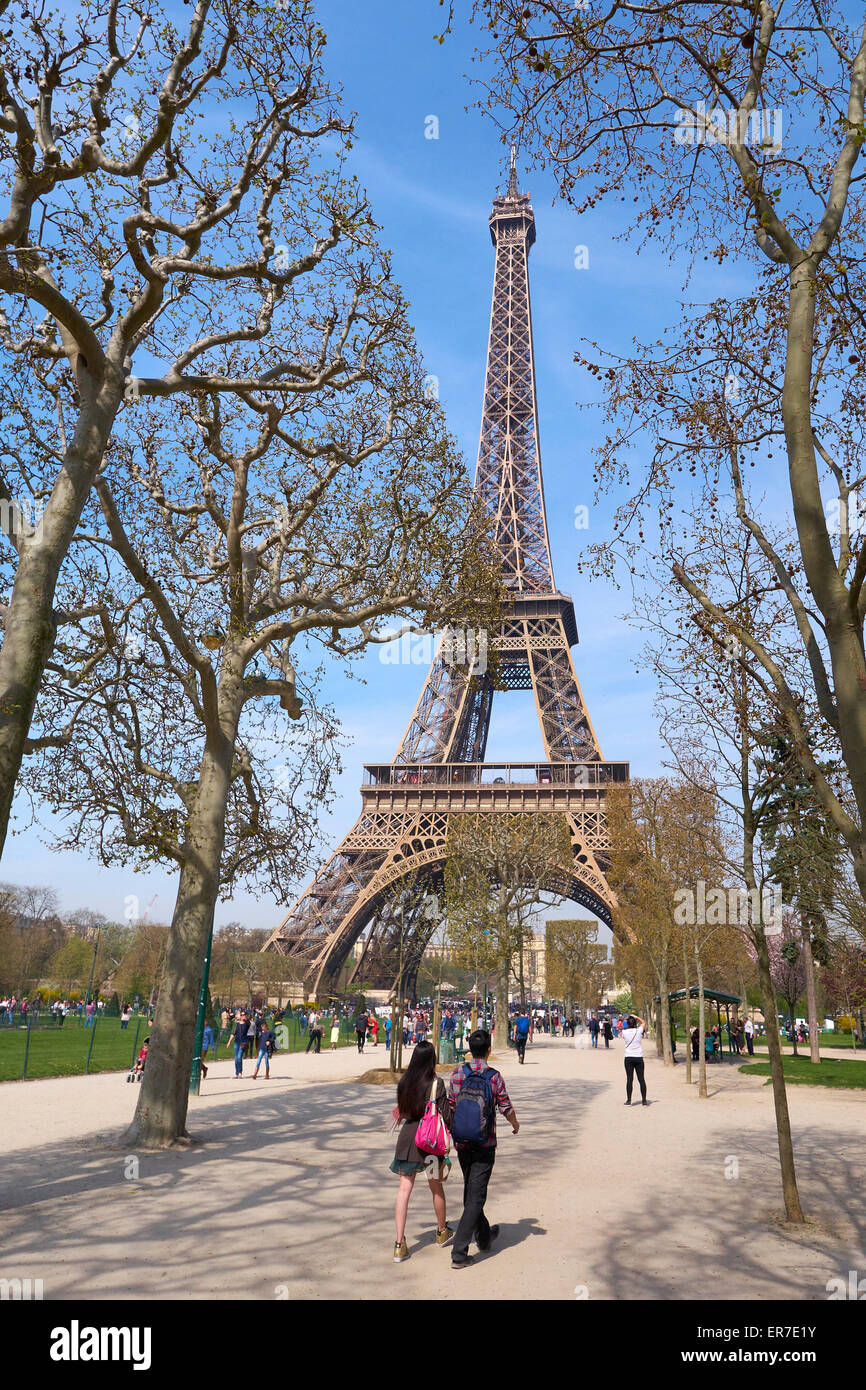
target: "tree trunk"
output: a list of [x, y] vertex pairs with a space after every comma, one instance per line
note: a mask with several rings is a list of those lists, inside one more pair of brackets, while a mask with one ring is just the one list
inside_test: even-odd
[[668, 963], [666, 957], [659, 972], [659, 991], [660, 995], [659, 1012], [659, 1032], [661, 1043], [661, 1054], [663, 1058], [665, 1067], [674, 1066], [670, 1031]]
[[[806, 581], [824, 620], [823, 624], [832, 670], [830, 684], [838, 713], [840, 744], [858, 811], [859, 834], [848, 839], [855, 876], [862, 895], [866, 899], [866, 699], [866, 667], [861, 620], [846, 581], [840, 574], [828, 533], [828, 524], [822, 501], [812, 422], [812, 351], [816, 296], [816, 261], [804, 256], [791, 270], [785, 373], [782, 397], [782, 411], [793, 509]], [[821, 785], [815, 787], [829, 811], [830, 799]]]
[[692, 1059], [691, 1026], [690, 983], [688, 964], [688, 951], [684, 939], [682, 949], [685, 996], [685, 1038], [684, 1042], [686, 1059], [686, 1083], [690, 1086], [692, 1082]]
[[497, 977], [497, 989], [494, 1040], [494, 1046], [504, 1054], [507, 1050], [508, 1044], [508, 983], [510, 971], [510, 960], [506, 957], [500, 960]]
[[800, 1203], [796, 1175], [776, 1005], [776, 991], [771, 976], [769, 956], [766, 938], [762, 925], [756, 924], [753, 932], [758, 961], [759, 979], [768, 1045], [785, 1211], [788, 1220], [797, 1223], [804, 1223], [805, 1219]]
[[803, 936], [802, 945], [806, 978], [807, 1007], [810, 1047], [810, 1059], [812, 1063], [817, 1064], [821, 1062], [819, 1039], [814, 964], [811, 946], [811, 934], [809, 923], [804, 923], [803, 928]]
[[4, 639], [0, 650], [0, 855], [5, 845], [12, 803], [41, 681], [56, 640], [54, 601], [59, 574], [100, 466], [119, 403], [117, 394], [113, 400], [95, 402], [81, 410], [77, 427], [44, 512], [33, 536], [20, 541], [17, 571], [5, 619]]
[[750, 1017], [748, 1005], [747, 992], [742, 964], [738, 962], [738, 985], [742, 999], [741, 1015], [744, 1020]]
[[123, 1144], [163, 1148], [185, 1139], [195, 1024], [205, 952], [218, 896], [226, 811], [236, 729], [240, 706], [239, 697], [235, 709], [214, 738], [209, 734], [201, 762], [198, 788], [189, 818], [185, 847], [187, 858], [182, 867], [149, 1051], [134, 1118], [123, 1139]]
[[[694, 945], [698, 993], [699, 1061], [699, 1077], [698, 1094], [699, 1098], [708, 1098], [706, 1056], [705, 999], [704, 992], [703, 969], [700, 947], [696, 935]], [[719, 1041], [721, 1047], [721, 1037]]]

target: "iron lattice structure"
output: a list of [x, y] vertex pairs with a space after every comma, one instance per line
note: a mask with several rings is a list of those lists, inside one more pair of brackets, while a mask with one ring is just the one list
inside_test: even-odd
[[578, 636], [573, 601], [555, 587], [548, 539], [539, 448], [528, 260], [536, 229], [530, 198], [518, 191], [513, 158], [507, 194], [494, 198], [489, 228], [496, 252], [480, 443], [475, 480], [500, 555], [509, 598], [501, 631], [493, 640], [499, 654], [497, 690], [533, 690], [547, 762], [488, 765], [485, 758], [494, 691], [491, 676], [450, 660], [442, 642], [392, 764], [365, 768], [360, 819], [263, 947], [291, 957], [311, 994], [332, 988], [357, 940], [364, 942], [350, 978], [393, 988], [401, 974], [410, 990], [436, 918], [429, 913], [430, 893], [441, 886], [449, 815], [465, 812], [497, 813], [559, 811], [568, 817], [573, 855], [546, 887], [575, 900], [612, 926], [612, 897], [605, 878], [608, 846], [604, 808], [605, 786], [628, 780], [628, 764], [604, 762], [570, 655]]

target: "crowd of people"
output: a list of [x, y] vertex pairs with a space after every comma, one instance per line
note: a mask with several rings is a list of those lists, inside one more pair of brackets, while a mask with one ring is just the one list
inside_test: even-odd
[[[756, 1033], [756, 1028], [751, 1018], [732, 1020], [728, 1020], [724, 1026], [728, 1036], [730, 1050], [738, 1056], [745, 1052], [750, 1056], [754, 1056], [754, 1040]], [[705, 1052], [708, 1059], [721, 1057], [723, 1050], [723, 1031], [717, 1023], [705, 1031]], [[690, 1037], [693, 1061], [699, 1060], [700, 1050], [700, 1037], [698, 1024], [691, 1028]]]
[[[84, 1027], [92, 1027], [110, 1012], [105, 1000], [94, 998], [83, 999], [59, 998], [47, 1005], [40, 993], [30, 998], [13, 994], [0, 998], [0, 1021], [8, 1025], [18, 1024], [25, 1027], [36, 1022], [44, 1013], [48, 1014], [52, 1023], [59, 1027], [63, 1026], [67, 1018], [71, 1016], [83, 1022]], [[120, 1029], [127, 1029], [133, 1013], [132, 1005], [125, 1002], [119, 1007]], [[143, 1011], [149, 1022], [153, 1022], [154, 1010], [151, 1005]], [[117, 1017], [117, 1007], [115, 1003], [113, 1017]]]

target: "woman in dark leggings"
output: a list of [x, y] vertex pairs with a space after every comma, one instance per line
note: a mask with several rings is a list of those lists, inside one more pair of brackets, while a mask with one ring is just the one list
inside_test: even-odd
[[642, 1105], [648, 1105], [646, 1086], [644, 1075], [644, 1061], [642, 1051], [642, 1040], [646, 1026], [643, 1018], [629, 1014], [622, 1035], [625, 1045], [626, 1090], [627, 1098], [625, 1104], [631, 1105], [634, 1077], [637, 1076], [642, 1098]]

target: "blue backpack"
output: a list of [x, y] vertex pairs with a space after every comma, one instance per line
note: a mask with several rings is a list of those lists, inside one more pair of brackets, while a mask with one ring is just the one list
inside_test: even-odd
[[464, 1068], [463, 1079], [454, 1111], [452, 1133], [454, 1140], [461, 1143], [482, 1143], [490, 1137], [495, 1119], [495, 1100], [492, 1084], [493, 1069], [485, 1067], [483, 1071], [474, 1071], [467, 1064]]
[[529, 1018], [526, 1016], [521, 1016], [517, 1018], [516, 1027], [516, 1032], [519, 1037], [527, 1037], [529, 1032], [530, 1022]]

